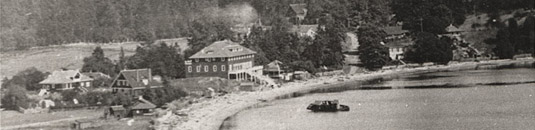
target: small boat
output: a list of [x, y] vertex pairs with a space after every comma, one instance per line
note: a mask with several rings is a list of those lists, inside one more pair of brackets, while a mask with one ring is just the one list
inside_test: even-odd
[[310, 104], [307, 108], [307, 110], [310, 110], [314, 112], [330, 112], [345, 111], [349, 111], [350, 109], [348, 106], [339, 104], [338, 101], [339, 100], [318, 100], [313, 103]]

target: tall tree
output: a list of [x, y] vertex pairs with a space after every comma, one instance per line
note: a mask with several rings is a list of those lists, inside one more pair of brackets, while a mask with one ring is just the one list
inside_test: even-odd
[[465, 14], [467, 13], [467, 9], [465, 5], [463, 0], [394, 0], [391, 5], [392, 10], [395, 15], [397, 19], [404, 22], [404, 28], [416, 32], [422, 31], [426, 32], [430, 32], [435, 34], [444, 33], [446, 27], [450, 24], [459, 25], [463, 23], [465, 19]]
[[423, 32], [417, 34], [415, 44], [410, 46], [405, 53], [405, 59], [409, 61], [418, 63], [431, 62], [442, 64], [446, 64], [453, 59], [453, 55], [452, 48], [452, 44], [450, 39], [439, 39], [437, 35], [431, 33]]
[[115, 66], [111, 60], [109, 58], [105, 57], [104, 52], [100, 46], [99, 46], [95, 48], [91, 56], [87, 57], [83, 59], [84, 63], [81, 70], [83, 72], [101, 72], [110, 75], [115, 75]]
[[17, 85], [8, 85], [8, 86], [6, 89], [7, 91], [1, 100], [1, 104], [2, 104], [4, 108], [11, 110], [17, 110], [20, 108], [18, 107], [28, 108], [28, 102], [29, 100], [26, 94], [27, 93], [25, 89], [21, 86]]
[[357, 30], [357, 34], [359, 37], [358, 41], [359, 41], [360, 46], [359, 44], [358, 51], [359, 57], [365, 68], [372, 70], [380, 69], [390, 61], [389, 52], [387, 47], [382, 44], [381, 44], [383, 40], [386, 36], [386, 33], [375, 26], [371, 25], [366, 25], [361, 27]]

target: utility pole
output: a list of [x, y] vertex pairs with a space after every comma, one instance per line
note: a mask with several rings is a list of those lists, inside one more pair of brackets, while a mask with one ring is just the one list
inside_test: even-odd
[[420, 24], [421, 32], [423, 32], [423, 18], [419, 17], [421, 18], [418, 20], [420, 20]]

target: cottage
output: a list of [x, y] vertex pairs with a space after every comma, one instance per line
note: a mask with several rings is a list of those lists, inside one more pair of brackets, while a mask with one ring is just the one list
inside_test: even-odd
[[382, 29], [387, 33], [387, 37], [385, 39], [385, 46], [387, 46], [389, 50], [389, 55], [392, 60], [400, 60], [404, 58], [403, 54], [404, 54], [406, 47], [411, 46], [413, 42], [409, 37], [408, 39], [407, 35], [409, 31], [408, 30], [404, 30], [401, 26], [389, 26]]
[[281, 66], [283, 63], [277, 60], [276, 60], [266, 65], [265, 66], [263, 70], [264, 74], [272, 78], [277, 79], [281, 79], [282, 77], [282, 75], [280, 75], [285, 73], [284, 67], [283, 69]]
[[151, 73], [151, 69], [135, 69], [133, 70], [122, 70], [116, 77], [111, 84], [112, 93], [121, 93], [129, 96], [136, 97], [140, 96], [145, 89], [150, 88], [150, 89], [154, 88], [158, 88], [162, 87], [162, 83], [159, 81], [154, 79], [154, 78]]
[[58, 91], [67, 90], [78, 89], [82, 91], [87, 91], [87, 88], [89, 88], [93, 85], [90, 83], [94, 80], [93, 79], [87, 76], [82, 74], [77, 70], [62, 70], [58, 71], [55, 71], [44, 80], [39, 83], [42, 87], [42, 89], [44, 89], [48, 91]]
[[246, 80], [257, 82], [262, 84], [266, 83], [268, 84], [275, 85], [274, 81], [268, 77], [262, 75], [263, 66], [254, 66], [254, 59], [256, 52], [242, 46], [237, 43], [227, 40], [222, 41], [217, 41], [206, 47], [201, 50], [190, 57], [189, 56], [189, 60], [185, 61], [186, 71], [186, 77], [190, 78], [193, 77], [219, 77], [229, 79], [235, 79], [239, 81]]
[[130, 113], [131, 112], [133, 117], [140, 116], [152, 116], [154, 111], [154, 108], [155, 110], [157, 106], [154, 104], [146, 100], [141, 97], [137, 100], [139, 101], [133, 105], [132, 105], [131, 109]]
[[314, 25], [294, 25], [288, 30], [290, 33], [294, 33], [298, 35], [300, 37], [309, 37], [313, 38], [317, 35], [317, 31], [318, 25], [316, 24], [312, 24]]
[[440, 36], [446, 36], [452, 38], [453, 38], [460, 41], [462, 40], [461, 37], [461, 33], [465, 31], [461, 29], [456, 27], [451, 24], [449, 26], [445, 28], [446, 33], [439, 35]]
[[126, 117], [126, 109], [121, 105], [117, 105], [115, 106], [111, 106], [107, 109], [105, 111], [105, 115], [107, 119], [108, 115], [110, 117], [115, 117], [119, 119], [122, 118]]
[[302, 3], [300, 4], [290, 4], [287, 12], [287, 16], [292, 23], [297, 24], [301, 24], [302, 20], [306, 17], [308, 10], [306, 7], [307, 7], [307, 4]]

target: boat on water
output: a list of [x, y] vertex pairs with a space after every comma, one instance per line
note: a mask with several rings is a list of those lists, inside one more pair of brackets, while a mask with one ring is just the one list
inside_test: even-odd
[[339, 104], [339, 101], [337, 100], [316, 100], [315, 102], [310, 104], [307, 108], [307, 110], [310, 110], [314, 112], [331, 112], [344, 111], [348, 111], [350, 110], [349, 106]]

